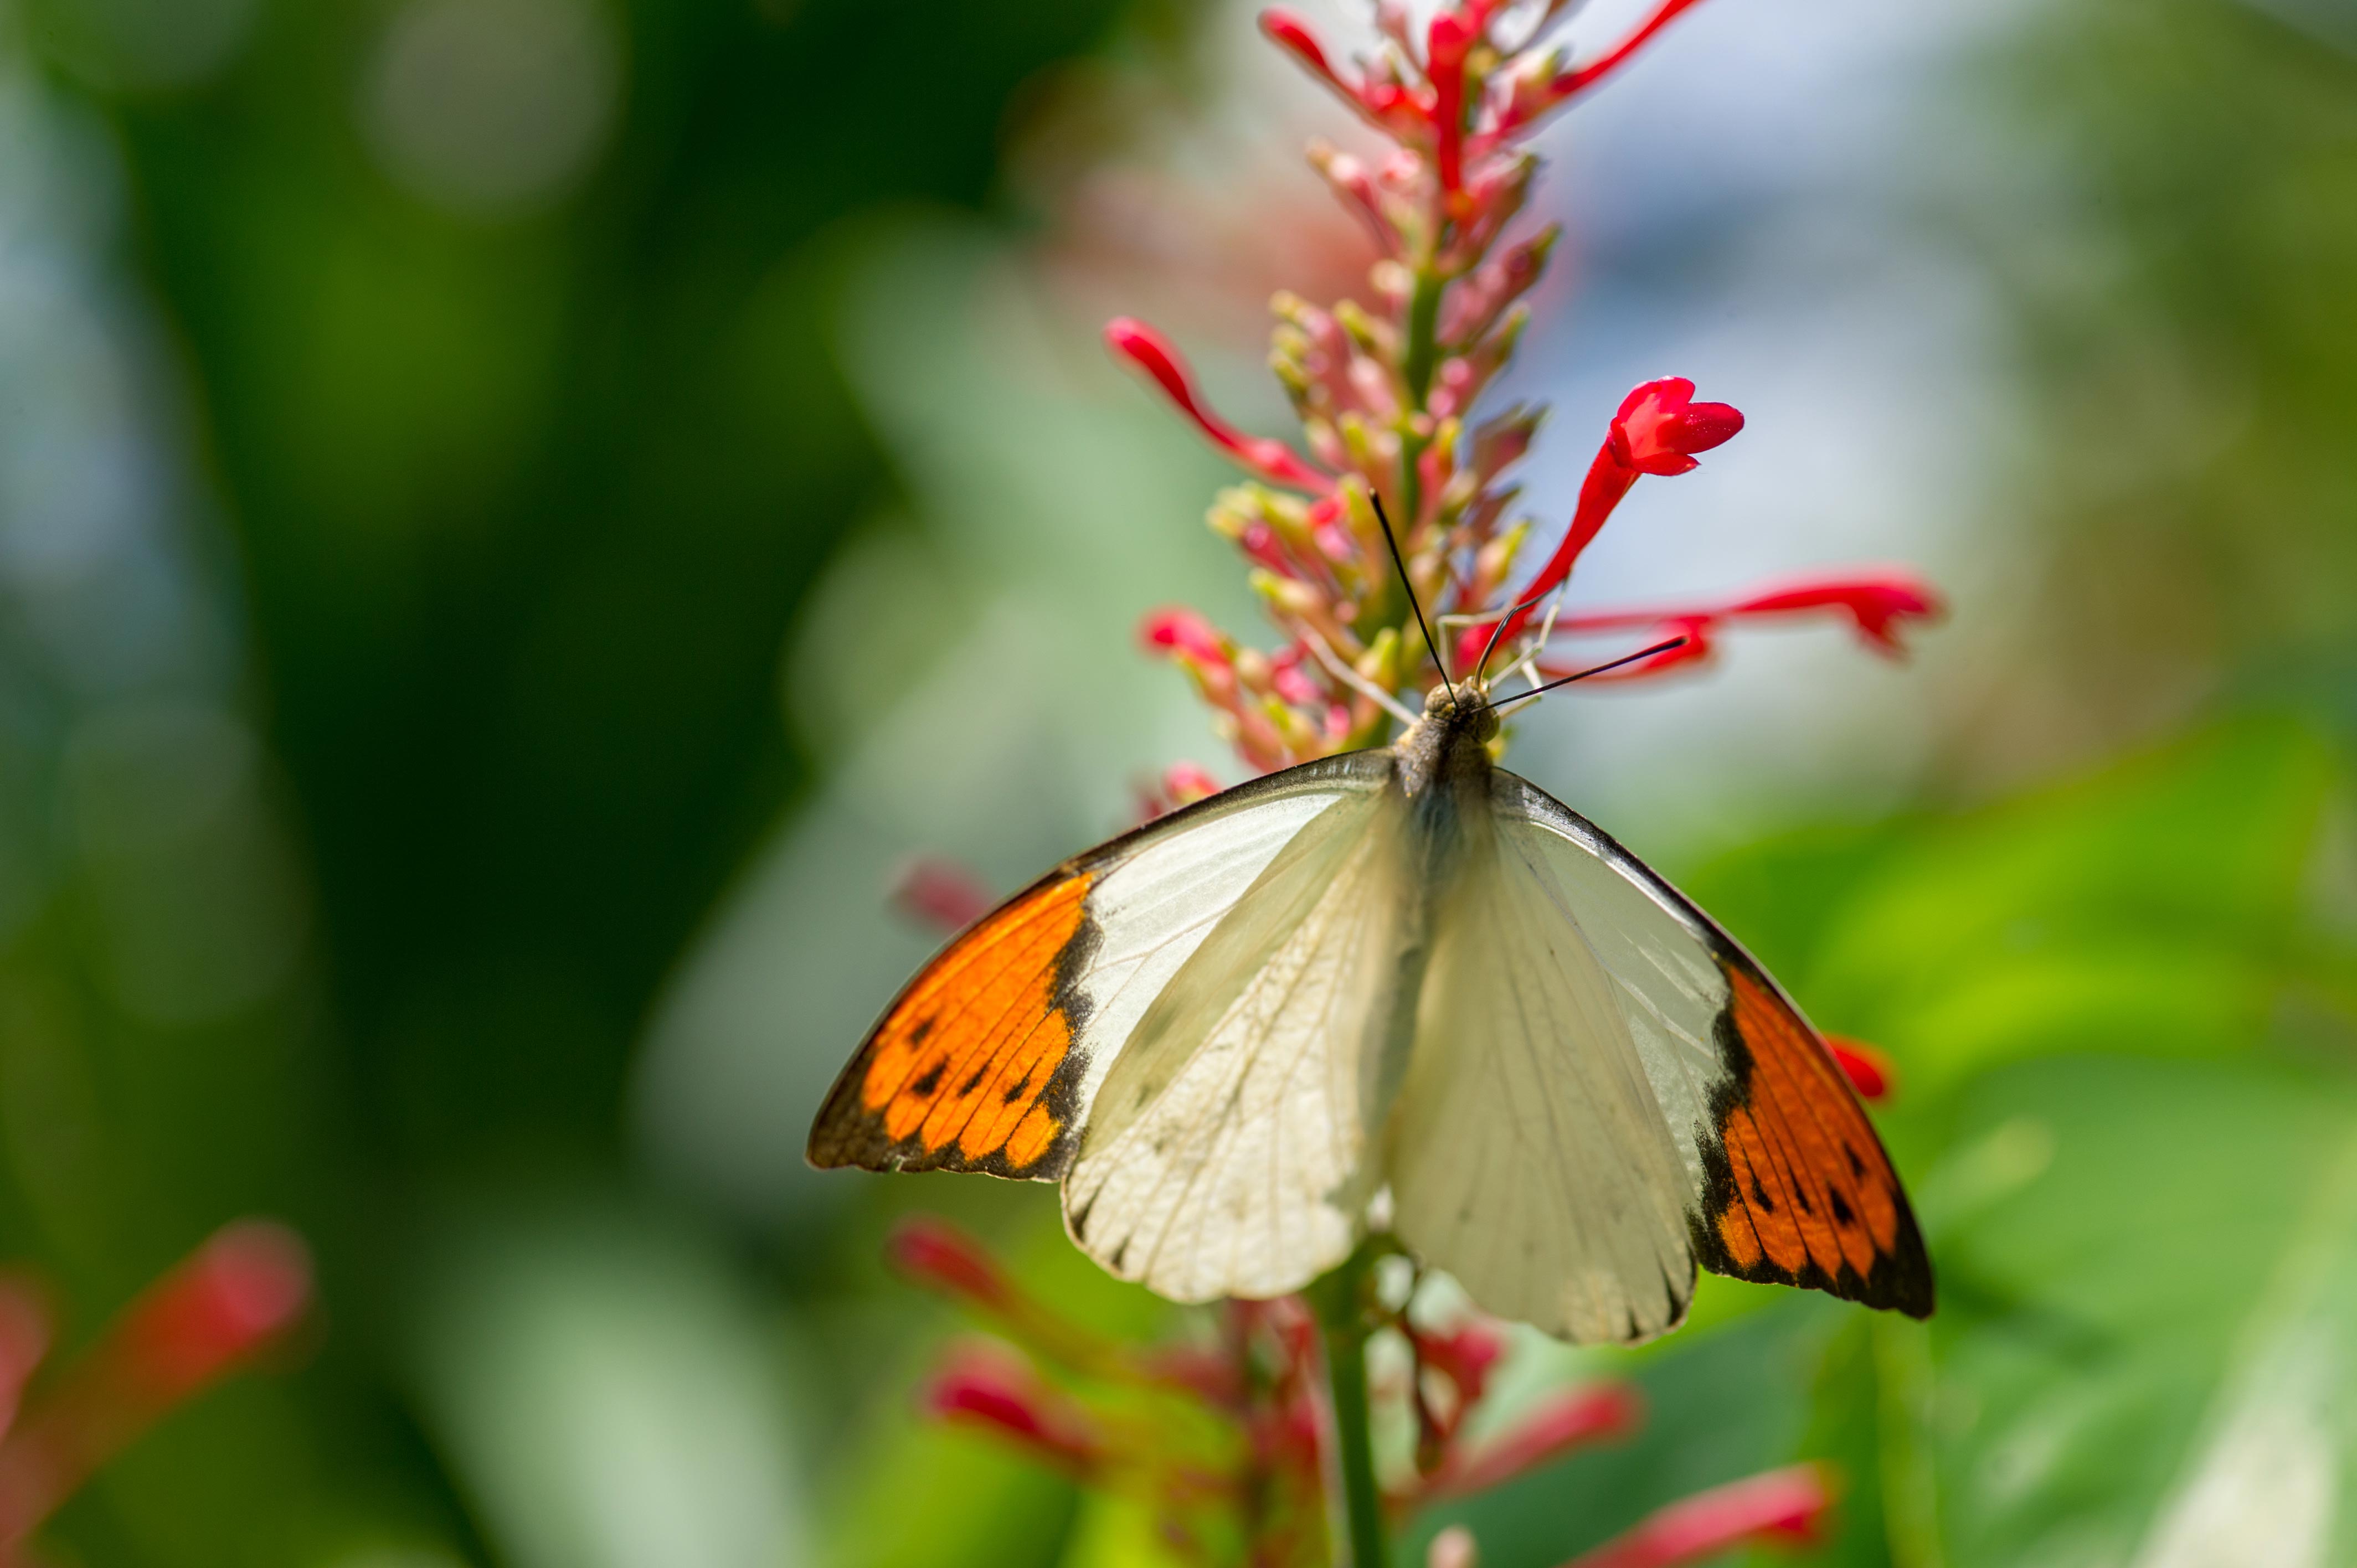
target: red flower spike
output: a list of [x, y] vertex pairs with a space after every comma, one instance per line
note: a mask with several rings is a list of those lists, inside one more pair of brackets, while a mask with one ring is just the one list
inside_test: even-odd
[[1648, 382], [1632, 391], [1622, 403], [1611, 424], [1609, 439], [1616, 459], [1641, 473], [1669, 476], [1688, 472], [1698, 466], [1693, 455], [1721, 445], [1743, 429], [1743, 415], [1729, 404], [1693, 403], [1694, 382], [1684, 378], [1674, 377]]
[[1885, 1053], [1871, 1045], [1845, 1036], [1827, 1034], [1824, 1037], [1834, 1058], [1860, 1097], [1873, 1103], [1887, 1100], [1894, 1086], [1895, 1076], [1890, 1060]]
[[1105, 1466], [1105, 1445], [1088, 1412], [1048, 1386], [1019, 1357], [978, 1345], [960, 1347], [925, 1391], [921, 1406], [929, 1415], [949, 1423], [974, 1426], [1006, 1439], [1052, 1466], [1083, 1482], [1096, 1477]]
[[1800, 1465], [1716, 1487], [1662, 1509], [1623, 1536], [1573, 1561], [1565, 1568], [1679, 1568], [1747, 1543], [1811, 1544], [1820, 1539], [1837, 1490], [1834, 1473], [1825, 1466]]
[[1153, 329], [1131, 318], [1118, 317], [1107, 324], [1103, 338], [1113, 351], [1145, 371], [1208, 438], [1242, 466], [1274, 482], [1313, 491], [1322, 490], [1330, 481], [1277, 439], [1245, 435], [1217, 415], [1200, 399], [1190, 372], [1173, 347]]
[[948, 933], [963, 930], [989, 911], [997, 902], [986, 886], [963, 865], [944, 857], [922, 854], [905, 863], [892, 878], [888, 900], [899, 913], [915, 922]]
[[1611, 1383], [1568, 1391], [1542, 1403], [1510, 1432], [1471, 1455], [1453, 1452], [1446, 1464], [1429, 1478], [1418, 1501], [1469, 1495], [1488, 1489], [1523, 1474], [1575, 1448], [1627, 1435], [1642, 1424], [1642, 1399], [1631, 1386]]
[[265, 1221], [242, 1221], [223, 1229], [135, 1304], [103, 1349], [121, 1356], [121, 1369], [159, 1409], [185, 1398], [290, 1327], [309, 1303], [311, 1278], [308, 1251], [292, 1232]]

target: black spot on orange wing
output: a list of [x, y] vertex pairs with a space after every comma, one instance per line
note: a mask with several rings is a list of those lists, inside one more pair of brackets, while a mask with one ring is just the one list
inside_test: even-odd
[[1908, 1201], [1869, 1120], [1823, 1041], [1749, 961], [1738, 952], [1720, 956], [1730, 999], [1717, 1026], [1717, 1044], [1734, 1071], [1713, 1107], [1718, 1146], [1706, 1151], [1706, 1202], [1694, 1237], [1704, 1266], [1734, 1277], [1819, 1289], [1847, 1299], [1925, 1317], [1933, 1308], [1933, 1287], [1929, 1260]]
[[812, 1131], [806, 1156], [818, 1166], [980, 1171], [1012, 1177], [1052, 1179], [1070, 1158], [1081, 1058], [1072, 1043], [1083, 1018], [1071, 982], [1094, 943], [1084, 903], [1093, 877], [1080, 871], [1053, 876], [1004, 905], [932, 961], [895, 1001], [838, 1079]]

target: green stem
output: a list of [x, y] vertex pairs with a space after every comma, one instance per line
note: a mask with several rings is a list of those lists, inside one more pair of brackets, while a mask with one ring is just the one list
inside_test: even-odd
[[1407, 312], [1402, 371], [1414, 409], [1421, 413], [1426, 405], [1437, 358], [1437, 318], [1445, 281], [1435, 267], [1428, 264], [1417, 267]]
[[1390, 1568], [1386, 1527], [1373, 1465], [1366, 1351], [1369, 1330], [1365, 1302], [1372, 1252], [1363, 1247], [1312, 1289], [1311, 1299], [1320, 1323], [1331, 1391], [1337, 1457], [1342, 1484], [1349, 1568]]

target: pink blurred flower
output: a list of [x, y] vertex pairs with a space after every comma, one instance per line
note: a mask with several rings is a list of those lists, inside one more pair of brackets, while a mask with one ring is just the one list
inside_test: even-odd
[[1812, 1544], [1821, 1539], [1837, 1491], [1828, 1469], [1806, 1463], [1716, 1487], [1661, 1509], [1623, 1536], [1576, 1559], [1565, 1568], [1679, 1568], [1744, 1544]]
[[1022, 1358], [979, 1341], [960, 1346], [926, 1386], [921, 1402], [926, 1412], [949, 1423], [980, 1427], [1011, 1442], [1035, 1458], [1081, 1481], [1099, 1478], [1107, 1460], [1105, 1440], [1088, 1412], [1045, 1383]]
[[889, 895], [892, 905], [905, 917], [944, 932], [961, 931], [988, 912], [997, 902], [985, 886], [966, 867], [942, 855], [918, 855], [906, 862], [893, 877]]

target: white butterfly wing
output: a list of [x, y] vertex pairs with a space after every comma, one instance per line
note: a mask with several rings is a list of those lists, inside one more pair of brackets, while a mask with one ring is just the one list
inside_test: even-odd
[[1394, 791], [1337, 803], [1291, 840], [1148, 1007], [1102, 1087], [1064, 1192], [1068, 1230], [1108, 1270], [1179, 1301], [1270, 1296], [1298, 1289], [1344, 1259], [1357, 1243], [1372, 1183], [1367, 1130], [1383, 1096], [1380, 1080], [1385, 1037], [1394, 1031], [1405, 967], [1419, 913], [1406, 873], [1405, 807]]
[[1640, 1340], [1665, 1331], [1684, 1316], [1696, 1271], [1686, 1215], [1695, 1183], [1671, 1133], [1617, 981], [1581, 929], [1575, 892], [1494, 813], [1470, 811], [1453, 882], [1441, 893], [1412, 1055], [1393, 1117], [1389, 1165], [1397, 1234], [1426, 1262], [1450, 1272], [1484, 1309], [1580, 1342]]
[[[1523, 914], [1586, 974], [1590, 964], [1609, 978], [1621, 1029], [1564, 1036], [1560, 1048], [1583, 1053], [1600, 1038], [1610, 1055], [1632, 1050], [1678, 1162], [1677, 1198], [1695, 1261], [1719, 1273], [1811, 1288], [1921, 1316], [1932, 1309], [1931, 1264], [1903, 1191], [1869, 1121], [1822, 1038], [1744, 949], [1675, 889], [1596, 827], [1528, 782], [1501, 770], [1492, 779], [1493, 816], [1509, 882], [1524, 889]], [[1535, 937], [1517, 938], [1534, 962]]]
[[971, 1170], [1014, 1177], [1058, 1179], [1070, 1168], [1092, 1102], [1133, 1030], [1152, 1003], [1281, 852], [1332, 809], [1361, 810], [1392, 776], [1386, 755], [1367, 752], [1309, 764], [1235, 788], [1068, 860], [958, 937], [901, 991], [840, 1075], [812, 1130], [807, 1156], [818, 1166]]

